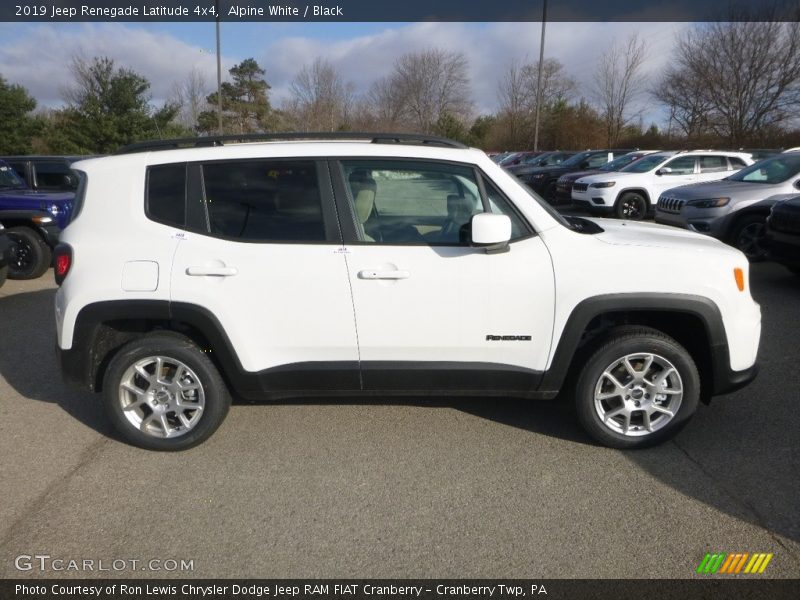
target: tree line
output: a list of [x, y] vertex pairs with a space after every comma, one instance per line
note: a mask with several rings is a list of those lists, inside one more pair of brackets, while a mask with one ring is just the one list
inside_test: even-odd
[[[148, 79], [106, 57], [72, 60], [72, 85], [63, 91], [64, 108], [36, 111], [36, 102], [23, 87], [0, 79], [0, 153], [106, 154], [132, 142], [148, 139], [210, 135], [216, 133], [237, 134], [277, 131], [384, 131], [438, 134], [490, 150], [533, 148], [535, 110], [540, 107], [540, 149], [607, 147], [781, 147], [800, 144], [800, 22], [780, 21], [770, 12], [771, 21], [746, 22], [742, 19], [693, 25], [678, 38], [666, 69], [659, 73], [645, 73], [648, 45], [636, 35], [612, 43], [595, 63], [590, 87], [582, 91], [558, 59], [546, 58], [542, 65], [542, 94], [537, 94], [539, 64], [518, 62], [508, 64], [497, 88], [498, 110], [492, 114], [477, 114], [471, 93], [468, 60], [462, 53], [432, 47], [399, 56], [387, 73], [365, 90], [358, 91], [330, 61], [320, 58], [302, 67], [291, 83], [288, 98], [278, 107], [273, 106], [266, 70], [251, 57], [231, 68], [218, 96], [196, 69], [174, 85], [170, 98], [161, 105], [153, 105]], [[644, 127], [641, 107], [645, 102], [663, 106], [667, 122]]]

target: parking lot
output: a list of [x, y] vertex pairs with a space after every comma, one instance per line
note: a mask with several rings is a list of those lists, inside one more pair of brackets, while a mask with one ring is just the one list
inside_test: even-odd
[[[776, 554], [764, 576], [800, 578], [800, 429], [796, 421], [800, 393], [800, 280], [774, 264], [758, 264], [752, 268], [752, 291], [764, 310], [760, 376], [752, 386], [703, 407], [677, 440], [647, 451], [623, 452], [597, 447], [583, 434], [564, 404], [490, 399], [284, 402], [276, 404], [235, 404], [222, 428], [202, 446], [177, 454], [147, 452], [119, 442], [103, 415], [98, 398], [62, 385], [54, 353], [53, 274], [31, 282], [9, 281], [0, 294], [0, 576], [92, 576], [92, 572], [17, 571], [14, 558], [22, 554], [81, 560], [192, 560], [193, 571], [177, 575], [203, 577], [691, 577], [705, 552], [770, 552]], [[121, 571], [119, 575], [160, 576], [177, 573]]]

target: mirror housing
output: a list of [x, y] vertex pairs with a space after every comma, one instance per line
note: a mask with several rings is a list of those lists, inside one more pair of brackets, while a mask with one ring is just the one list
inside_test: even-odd
[[800, 179], [797, 180], [793, 183], [795, 184], [793, 184], [796, 189], [800, 190]]
[[654, 173], [658, 176], [660, 176], [671, 173], [672, 169], [668, 167], [663, 167], [659, 169]]
[[482, 247], [486, 248], [487, 253], [500, 252], [507, 251], [512, 231], [512, 226], [511, 219], [506, 215], [486, 213], [480, 213], [473, 216], [471, 220], [471, 241], [473, 246]]

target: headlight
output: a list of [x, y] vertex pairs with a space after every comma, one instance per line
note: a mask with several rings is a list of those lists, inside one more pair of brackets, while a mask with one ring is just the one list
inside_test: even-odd
[[588, 187], [595, 188], [609, 188], [614, 186], [616, 182], [614, 181], [609, 181], [607, 182], [603, 182], [593, 183]]
[[699, 208], [708, 208], [723, 207], [729, 204], [731, 198], [725, 197], [719, 197], [721, 198], [704, 199], [698, 200], [694, 200], [687, 202], [687, 205]]

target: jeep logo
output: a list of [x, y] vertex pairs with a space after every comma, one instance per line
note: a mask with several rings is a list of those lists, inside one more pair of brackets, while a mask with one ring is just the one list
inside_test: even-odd
[[531, 341], [531, 336], [527, 335], [486, 335], [486, 341]]

